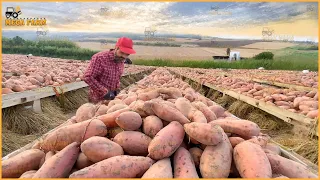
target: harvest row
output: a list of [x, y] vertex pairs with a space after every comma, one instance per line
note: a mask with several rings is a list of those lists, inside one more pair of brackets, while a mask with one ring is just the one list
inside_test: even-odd
[[213, 85], [219, 88], [234, 91], [252, 98], [266, 102], [267, 104], [274, 105], [292, 112], [301, 114], [313, 119], [318, 117], [318, 95], [317, 91], [300, 91], [289, 89], [279, 88], [271, 86], [264, 85], [249, 80], [245, 80], [241, 78], [241, 74], [237, 77], [231, 77], [207, 72], [207, 70], [203, 69], [181, 68], [168, 68], [182, 75], [190, 78], [195, 79], [202, 83], [208, 83]]
[[47, 178], [180, 178], [270, 178], [274, 177], [305, 178], [314, 178], [318, 177], [301, 164], [281, 156], [281, 150], [277, 145], [269, 143], [270, 137], [262, 133], [258, 125], [251, 121], [238, 119], [214, 102], [198, 93], [187, 83], [175, 77], [163, 68], [159, 68], [137, 83], [121, 91], [115, 99], [106, 104], [83, 104], [77, 111], [75, 116], [70, 119], [61, 127], [51, 132], [35, 143], [32, 149], [26, 150], [2, 162], [2, 177]]
[[[19, 55], [7, 55], [3, 54], [2, 72], [3, 76], [2, 79], [2, 94], [6, 94], [16, 92], [21, 92], [29, 90], [33, 90], [39, 88], [49, 86], [59, 86], [68, 83], [74, 82], [78, 82], [83, 80], [83, 75], [88, 65], [89, 61], [65, 60], [65, 59], [42, 57]], [[137, 72], [149, 69], [149, 67], [138, 66], [134, 65], [129, 65], [124, 69], [124, 74], [137, 73]]]

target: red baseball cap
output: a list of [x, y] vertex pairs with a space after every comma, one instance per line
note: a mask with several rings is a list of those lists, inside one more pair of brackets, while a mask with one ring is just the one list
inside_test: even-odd
[[133, 43], [132, 39], [126, 37], [123, 37], [119, 38], [116, 44], [117, 47], [119, 47], [119, 49], [123, 52], [127, 54], [135, 54], [136, 52], [133, 48]]

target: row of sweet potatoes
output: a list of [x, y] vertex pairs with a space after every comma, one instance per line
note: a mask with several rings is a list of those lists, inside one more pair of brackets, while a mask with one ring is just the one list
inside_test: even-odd
[[[99, 104], [95, 105], [88, 103], [84, 104], [77, 110], [76, 115], [72, 118], [62, 127], [48, 134], [36, 143], [32, 148], [2, 162], [2, 177], [39, 178], [173, 178], [226, 178], [230, 177], [255, 178], [260, 177], [264, 178], [279, 177], [300, 178], [317, 177], [301, 164], [282, 157], [279, 147], [268, 142], [270, 137], [261, 133], [257, 124], [247, 120], [238, 120], [220, 106], [196, 92], [186, 83], [160, 68], [147, 77], [120, 93], [115, 100], [111, 101], [107, 104]], [[166, 86], [173, 82], [179, 83], [177, 88], [166, 88]], [[154, 79], [159, 79], [151, 83]]]
[[225, 89], [234, 91], [236, 92], [258, 100], [263, 101], [270, 105], [274, 105], [292, 112], [301, 114], [313, 119], [318, 117], [318, 91], [300, 91], [288, 89], [283, 89], [272, 87], [267, 86], [256, 83], [252, 81], [246, 81], [240, 78], [228, 77], [205, 74], [199, 74], [198, 71], [194, 70], [178, 68], [170, 68], [178, 73], [194, 79], [198, 79], [201, 83], [206, 82]]

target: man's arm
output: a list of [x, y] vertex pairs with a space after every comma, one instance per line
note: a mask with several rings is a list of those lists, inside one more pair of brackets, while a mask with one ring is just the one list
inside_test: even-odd
[[101, 92], [106, 94], [107, 93], [107, 89], [96, 80], [96, 78], [99, 74], [101, 70], [100, 71], [101, 67], [100, 62], [98, 58], [99, 57], [93, 56], [91, 60], [86, 71], [84, 75], [84, 81], [89, 85], [92, 90]]

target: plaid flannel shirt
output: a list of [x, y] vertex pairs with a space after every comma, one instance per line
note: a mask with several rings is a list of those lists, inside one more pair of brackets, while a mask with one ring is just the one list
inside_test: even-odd
[[96, 54], [92, 56], [92, 58], [84, 75], [84, 80], [89, 86], [89, 101], [96, 103], [102, 100], [106, 92], [102, 91], [106, 88], [112, 91], [116, 90], [120, 88], [120, 82], [121, 76], [124, 70], [124, 62], [115, 63], [114, 60], [115, 55], [114, 54], [114, 49], [110, 49], [110, 51], [103, 51]]

